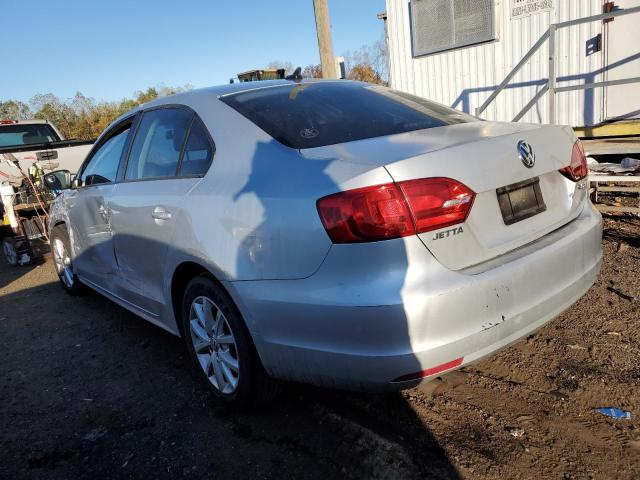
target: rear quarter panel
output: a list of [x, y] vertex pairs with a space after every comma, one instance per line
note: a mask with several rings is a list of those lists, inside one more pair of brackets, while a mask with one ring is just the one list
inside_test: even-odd
[[207, 174], [185, 200], [183, 212], [176, 227], [172, 252], [168, 261], [169, 272], [183, 261], [195, 261], [206, 266], [222, 281], [233, 281], [267, 279], [292, 279], [309, 277], [318, 269], [332, 245], [316, 211], [316, 199], [346, 188], [391, 181], [390, 176], [383, 168], [359, 165], [348, 165], [333, 158], [308, 160], [302, 157], [298, 150], [283, 146], [238, 113], [215, 98], [205, 105], [187, 97], [184, 101], [196, 111], [209, 129], [216, 146], [215, 156]]

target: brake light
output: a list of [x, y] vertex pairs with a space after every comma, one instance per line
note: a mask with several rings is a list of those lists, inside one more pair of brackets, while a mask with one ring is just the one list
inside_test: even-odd
[[475, 193], [462, 184], [449, 178], [427, 178], [361, 188], [338, 193], [321, 198], [317, 202], [317, 207], [320, 217], [329, 236], [334, 243], [350, 243], [375, 241], [403, 237], [453, 225], [465, 221], [471, 207]]
[[574, 144], [572, 151], [571, 161], [570, 165], [559, 170], [562, 175], [575, 182], [576, 182], [588, 176], [588, 169], [586, 157], [581, 141], [577, 140]]
[[454, 180], [446, 178], [428, 178], [424, 179], [412, 180], [399, 183], [408, 203], [415, 223], [416, 233], [421, 233], [461, 223], [465, 221], [471, 208], [473, 200], [475, 196], [474, 192], [464, 185]]
[[334, 243], [348, 243], [374, 241], [401, 237], [414, 234], [415, 230], [407, 205], [400, 190], [395, 183], [386, 184], [346, 191], [324, 197], [317, 201], [317, 208], [328, 235]]
[[16, 120], [6, 119], [0, 119], [0, 125], [15, 124], [19, 123]]

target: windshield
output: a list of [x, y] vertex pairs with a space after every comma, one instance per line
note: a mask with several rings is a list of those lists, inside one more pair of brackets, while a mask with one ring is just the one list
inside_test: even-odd
[[338, 81], [294, 84], [263, 88], [231, 94], [219, 99], [246, 117], [278, 141], [290, 147], [300, 149], [317, 147], [376, 137], [478, 120], [461, 112], [431, 101], [382, 86]]
[[19, 146], [52, 142], [59, 141], [60, 139], [51, 126], [47, 124], [12, 124], [10, 125], [0, 125], [0, 147]]

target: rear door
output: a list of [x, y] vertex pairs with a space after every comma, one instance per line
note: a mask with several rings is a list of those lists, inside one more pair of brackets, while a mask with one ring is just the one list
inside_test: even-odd
[[[122, 181], [118, 183], [111, 199], [112, 223], [115, 253], [119, 268], [117, 294], [150, 315], [158, 315], [165, 300], [163, 294], [164, 262], [174, 234], [174, 228], [185, 197], [207, 170], [213, 155], [213, 146], [203, 125], [191, 110], [179, 107], [161, 107], [143, 112], [137, 128], [127, 163], [122, 173]], [[188, 236], [188, 231], [179, 233]]]
[[83, 278], [100, 287], [111, 291], [114, 284], [114, 276], [117, 270], [114, 253], [109, 200], [113, 192], [119, 166], [128, 143], [132, 120], [128, 119], [116, 126], [104, 136], [85, 162], [78, 176], [79, 187], [65, 198], [70, 224], [69, 228], [74, 250], [74, 259], [73, 263], [75, 272]]

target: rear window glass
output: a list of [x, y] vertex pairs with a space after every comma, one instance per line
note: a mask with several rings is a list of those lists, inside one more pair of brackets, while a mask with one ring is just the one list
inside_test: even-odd
[[472, 121], [477, 119], [463, 113], [425, 99], [384, 87], [359, 83], [337, 82], [318, 82], [286, 85], [257, 89], [224, 96], [220, 99], [246, 117], [278, 141], [290, 147], [300, 149], [316, 147]]
[[53, 129], [48, 124], [15, 124], [11, 125], [0, 125], [0, 147], [28, 145], [46, 143], [59, 141], [60, 139]]

